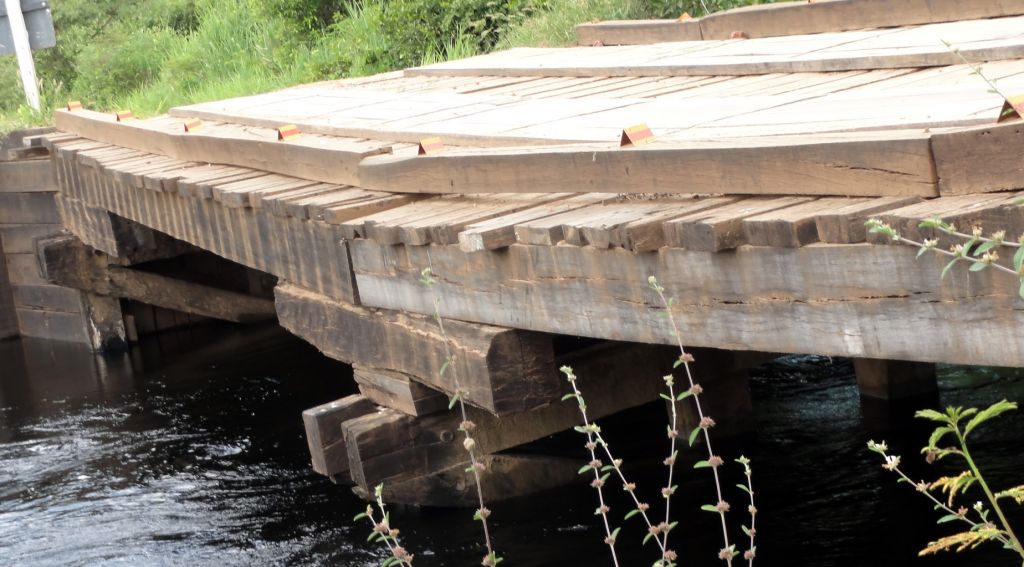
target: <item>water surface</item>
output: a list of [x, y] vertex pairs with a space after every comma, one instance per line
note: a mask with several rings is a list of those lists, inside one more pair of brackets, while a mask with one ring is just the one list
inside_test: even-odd
[[[299, 412], [353, 391], [349, 368], [326, 359], [306, 344], [276, 329], [244, 331], [219, 328], [204, 334], [196, 331], [152, 339], [130, 354], [95, 358], [74, 345], [29, 340], [0, 342], [0, 565], [380, 565], [382, 551], [366, 542], [367, 528], [350, 520], [364, 505], [347, 491], [310, 472]], [[733, 457], [742, 452], [753, 458], [759, 510], [759, 565], [870, 566], [1020, 565], [991, 546], [981, 553], [916, 560], [916, 551], [947, 529], [934, 526], [935, 515], [927, 503], [880, 468], [878, 458], [863, 448], [867, 438], [886, 438], [918, 475], [937, 475], [915, 455], [927, 437], [928, 427], [907, 417], [909, 410], [890, 413], [860, 404], [849, 363], [814, 357], [791, 358], [756, 370], [752, 385], [757, 421], [757, 434], [718, 446], [718, 452]], [[601, 542], [592, 490], [585, 483], [492, 505], [495, 539], [508, 565], [611, 565]], [[478, 530], [467, 511], [395, 507], [392, 519], [419, 565], [479, 565]], [[722, 565], [715, 557], [721, 539], [713, 516], [698, 507], [714, 500], [706, 474], [683, 467], [677, 509], [682, 511], [675, 543], [687, 566]], [[1018, 371], [942, 368], [940, 403], [975, 406], [1004, 398], [1024, 400], [1024, 376]], [[1024, 419], [1016, 414], [978, 432], [977, 453], [995, 485], [1023, 484], [1020, 451], [1024, 439]], [[605, 428], [632, 463], [665, 451], [662, 406], [654, 405], [609, 420]], [[632, 519], [621, 537], [623, 565], [649, 565], [655, 557], [639, 545], [642, 533]], [[545, 442], [542, 448], [583, 457], [578, 438], [572, 433]], [[630, 469], [649, 492], [661, 481], [661, 467], [655, 462]], [[741, 494], [731, 494], [737, 518], [742, 516]], [[740, 481], [737, 468], [731, 468], [727, 486]], [[628, 508], [620, 499], [611, 504], [620, 515]]]

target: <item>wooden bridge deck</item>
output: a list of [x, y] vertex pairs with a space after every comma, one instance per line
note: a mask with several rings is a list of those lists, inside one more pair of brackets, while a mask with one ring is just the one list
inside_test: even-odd
[[[1023, 127], [1020, 118], [995, 123], [1004, 101], [962, 59], [983, 63], [984, 75], [1008, 95], [1024, 93], [1024, 4], [981, 2], [1003, 10], [986, 19], [796, 36], [563, 49], [516, 50], [373, 77], [304, 85], [273, 93], [175, 108], [166, 117], [118, 122], [114, 116], [85, 110], [57, 111], [58, 134], [47, 137], [62, 190], [59, 200], [67, 226], [88, 245], [118, 257], [121, 244], [109, 225], [111, 213], [281, 279], [276, 304], [281, 323], [334, 357], [367, 369], [369, 388], [402, 389], [406, 414], [431, 397], [409, 383], [451, 393], [455, 385], [441, 372], [443, 344], [430, 319], [434, 296], [418, 282], [423, 267], [437, 274], [441, 313], [453, 321], [464, 376], [474, 376], [467, 401], [501, 416], [541, 410], [560, 396], [552, 335], [663, 344], [674, 341], [646, 282], [654, 274], [675, 300], [688, 345], [721, 349], [1024, 367], [1024, 303], [1017, 295], [1018, 281], [998, 273], [957, 270], [941, 280], [942, 260], [905, 246], [877, 246], [862, 224], [875, 215], [918, 237], [920, 219], [934, 217], [1016, 236], [1024, 232], [1024, 208], [1013, 204], [1024, 186]], [[384, 479], [412, 479], [414, 472], [370, 467], [368, 454], [394, 456], [379, 431], [419, 426], [396, 413], [347, 425], [341, 463], [317, 465], [348, 468], [364, 488]], [[322, 447], [340, 443], [338, 424], [367, 412], [354, 401], [318, 412], [338, 416]], [[645, 122], [657, 138], [652, 143], [619, 148], [623, 128]], [[440, 135], [446, 148], [437, 154], [417, 155], [418, 141]], [[551, 432], [539, 429], [487, 446], [495, 451]], [[276, 127], [297, 124], [302, 136], [278, 142]], [[202, 120], [202, 128], [186, 133], [183, 122]], [[431, 436], [448, 426], [430, 422]], [[437, 461], [457, 465], [462, 455]]]

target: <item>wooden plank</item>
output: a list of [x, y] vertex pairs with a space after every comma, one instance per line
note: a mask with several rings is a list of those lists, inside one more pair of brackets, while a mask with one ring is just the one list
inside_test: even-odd
[[555, 372], [550, 339], [542, 335], [449, 320], [445, 325], [456, 362], [444, 373], [440, 371], [446, 360], [443, 338], [435, 321], [428, 318], [389, 311], [374, 311], [332, 300], [292, 285], [280, 285], [275, 288], [277, 311], [282, 326], [315, 345], [327, 355], [353, 364], [402, 372], [420, 382], [452, 395], [456, 389], [454, 380], [458, 377], [467, 402], [501, 415], [533, 408], [555, 400], [559, 390], [559, 382]]
[[869, 199], [851, 199], [850, 204], [838, 207], [831, 211], [822, 211], [814, 217], [819, 239], [826, 243], [853, 243], [864, 242], [866, 238], [865, 221], [885, 211], [917, 203], [920, 199], [913, 197], [881, 197]]
[[939, 192], [943, 195], [952, 195], [1014, 190], [1024, 187], [1024, 163], [1018, 150], [1024, 143], [1024, 121], [1018, 120], [1003, 124], [935, 133], [932, 137], [932, 145], [939, 182]]
[[272, 301], [218, 288], [176, 279], [154, 273], [133, 269], [113, 263], [111, 259], [96, 255], [74, 236], [58, 236], [39, 242], [39, 258], [42, 263], [42, 276], [50, 283], [89, 292], [93, 294], [133, 300], [175, 311], [239, 323], [256, 323], [275, 320], [275, 309]]
[[704, 193], [787, 194], [857, 196], [937, 196], [936, 180], [927, 134], [881, 133], [836, 135], [807, 138], [769, 138], [721, 143], [666, 144], [656, 143], [625, 150], [603, 146], [587, 146], [479, 151], [449, 151], [438, 155], [409, 158], [385, 156], [365, 159], [360, 166], [360, 185], [370, 189], [412, 193], [521, 192], [575, 192], [654, 193], [679, 192], [678, 179], [686, 179], [686, 192]]
[[56, 224], [61, 221], [54, 201], [54, 194], [47, 192], [21, 193], [5, 193], [0, 193], [0, 224]]
[[819, 241], [816, 220], [820, 214], [853, 205], [863, 205], [868, 199], [823, 198], [817, 200], [773, 210], [747, 217], [742, 220], [742, 228], [748, 244], [756, 246], [775, 246], [795, 248]]
[[630, 222], [619, 228], [623, 234], [621, 242], [613, 238], [613, 243], [635, 252], [646, 252], [656, 250], [666, 245], [664, 223], [679, 217], [696, 212], [726, 205], [738, 201], [739, 197], [710, 197], [674, 205], [668, 209], [646, 215], [639, 219]]
[[89, 336], [85, 328], [86, 324], [82, 314], [32, 309], [17, 309], [17, 314], [21, 337], [28, 337], [89, 344]]
[[667, 244], [674, 247], [685, 248], [689, 250], [715, 252], [732, 249], [747, 243], [747, 235], [743, 225], [744, 219], [775, 210], [811, 202], [812, 198], [798, 197], [755, 197], [728, 204], [717, 208], [701, 211], [668, 221], [663, 225]]
[[[444, 317], [546, 332], [614, 340], [669, 343], [672, 339], [667, 321], [659, 317], [658, 300], [649, 292], [647, 277], [654, 274], [676, 300], [676, 314], [688, 345], [732, 349], [971, 364], [1024, 365], [1024, 313], [1019, 309], [1018, 280], [1003, 274], [955, 269], [942, 280], [939, 276], [947, 260], [935, 254], [915, 259], [917, 250], [910, 246], [838, 245], [814, 244], [799, 248], [741, 247], [726, 255], [664, 247], [654, 253], [638, 254], [615, 248], [601, 250], [590, 247], [513, 245], [496, 253], [464, 253], [455, 247], [384, 247], [365, 240], [352, 241], [352, 259], [363, 305], [421, 313], [433, 312], [431, 296], [417, 292], [420, 269], [428, 264], [439, 277], [436, 291], [443, 299], [440, 310]], [[990, 336], [1009, 336], [1006, 348], [992, 349]], [[930, 328], [929, 341], [921, 341], [921, 328]]]
[[35, 253], [34, 240], [40, 237], [52, 235], [60, 232], [64, 227], [60, 224], [13, 224], [9, 225], [0, 225], [0, 235], [2, 239], [4, 251], [8, 253]]
[[[939, 218], [956, 226], [961, 232], [970, 232], [973, 225], [984, 225], [984, 229], [989, 233], [1003, 229], [1011, 240], [1024, 231], [1024, 210], [1018, 211], [1014, 202], [1017, 196], [1002, 194], [981, 194], [979, 195], [961, 195], [944, 197], [885, 211], [876, 216], [893, 227], [905, 237], [918, 241], [927, 238], [938, 238], [942, 248], [959, 241], [955, 238], [949, 237], [933, 229], [922, 229], [918, 226], [921, 221], [932, 218]], [[888, 238], [878, 235], [869, 235], [868, 241], [887, 243]], [[1000, 209], [1009, 209], [1010, 214], [1003, 213]]]
[[677, 20], [615, 20], [580, 24], [575, 27], [576, 43], [581, 46], [634, 45], [681, 41], [698, 41], [702, 39], [700, 23], [697, 19], [683, 21]]
[[355, 184], [355, 174], [359, 161], [367, 156], [391, 152], [390, 145], [304, 135], [293, 142], [277, 143], [272, 129], [256, 132], [222, 126], [224, 133], [220, 134], [217, 125], [208, 124], [201, 133], [186, 133], [158, 127], [141, 120], [122, 123], [115, 122], [112, 115], [82, 110], [71, 112], [56, 110], [54, 118], [59, 129], [95, 140], [187, 161], [222, 163], [276, 172], [319, 181]]
[[53, 192], [57, 190], [52, 163], [47, 159], [37, 160], [24, 160], [4, 162], [0, 162], [0, 193], [13, 192], [21, 193], [40, 192]]
[[[352, 480], [365, 489], [382, 482], [389, 483], [432, 473], [464, 461], [466, 456], [458, 429], [462, 417], [454, 411], [415, 418], [390, 409], [383, 411], [345, 422], [342, 427], [348, 449]], [[624, 345], [589, 353], [587, 357], [572, 361], [588, 406], [588, 414], [595, 419], [655, 400], [664, 387], [661, 377], [669, 370], [678, 353], [670, 348], [648, 345]], [[473, 435], [479, 453], [488, 454], [536, 440], [579, 424], [578, 409], [573, 401], [557, 402], [531, 410], [498, 417], [475, 408], [467, 408], [467, 418], [475, 424]], [[623, 387], [622, 378], [626, 375], [630, 376], [628, 387]]]
[[[254, 209], [230, 209], [216, 202], [182, 197], [177, 193], [157, 192], [119, 185], [102, 171], [98, 172], [80, 164], [64, 162], [68, 169], [69, 189], [74, 186], [91, 206], [98, 206], [117, 215], [143, 224], [179, 240], [196, 245], [228, 259], [261, 271], [271, 273], [332, 297], [352, 302], [357, 301], [347, 250], [336, 227], [325, 223], [277, 217]], [[102, 183], [81, 184], [84, 179], [94, 179]]]
[[413, 416], [422, 416], [447, 410], [449, 401], [444, 394], [417, 382], [409, 376], [398, 372], [359, 366], [353, 366], [353, 376], [364, 396], [376, 404]]
[[10, 338], [18, 335], [18, 322], [14, 304], [12, 291], [8, 275], [8, 270], [2, 242], [0, 242], [0, 340]]
[[905, 26], [988, 18], [995, 18], [1024, 14], [1024, 3], [1019, 0], [984, 1], [964, 3], [953, 0], [820, 0], [813, 2], [785, 2], [747, 7], [716, 13], [700, 18], [699, 23], [703, 39], [728, 39], [733, 31], [742, 31], [750, 38], [782, 36], [897, 26]]
[[19, 308], [43, 310], [72, 313], [81, 313], [83, 309], [82, 294], [79, 290], [53, 285], [18, 285], [13, 288], [12, 293], [15, 305]]
[[6, 254], [6, 261], [8, 272], [9, 281], [12, 286], [29, 285], [45, 285], [48, 283], [41, 274], [38, 260], [34, 254]]
[[332, 478], [339, 477], [347, 481], [348, 459], [346, 446], [342, 433], [341, 424], [345, 421], [375, 412], [378, 408], [370, 400], [360, 395], [351, 395], [334, 401], [304, 410], [302, 414], [303, 422], [313, 470], [318, 473]]
[[596, 194], [585, 194], [563, 199], [557, 199], [549, 203], [493, 218], [466, 225], [463, 231], [458, 234], [459, 247], [465, 251], [493, 250], [506, 247], [516, 242], [515, 227], [520, 224], [533, 222], [607, 199], [608, 195]]
[[344, 229], [346, 223], [353, 219], [374, 214], [381, 211], [399, 207], [414, 201], [422, 197], [415, 195], [389, 195], [385, 196], [348, 203], [328, 206], [318, 213], [318, 216], [322, 216], [324, 221], [336, 225], [341, 225], [344, 233], [349, 234]]

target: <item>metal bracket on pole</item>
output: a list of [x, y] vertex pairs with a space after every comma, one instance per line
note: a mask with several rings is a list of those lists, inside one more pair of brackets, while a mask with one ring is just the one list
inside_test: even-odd
[[19, 66], [20, 74], [28, 104], [36, 111], [40, 110], [40, 103], [34, 62], [31, 51], [31, 47], [20, 0], [4, 0], [15, 51]]

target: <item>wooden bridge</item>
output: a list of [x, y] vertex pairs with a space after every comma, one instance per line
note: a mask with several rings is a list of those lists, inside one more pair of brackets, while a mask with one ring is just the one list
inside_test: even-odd
[[[392, 501], [456, 503], [467, 486], [457, 418], [445, 409], [455, 386], [444, 365], [444, 340], [430, 314], [438, 297], [483, 451], [491, 456], [490, 488], [508, 496], [569, 480], [576, 466], [547, 458], [498, 453], [575, 425], [575, 408], [563, 403], [557, 364], [572, 362], [597, 417], [657, 399], [660, 378], [671, 368], [673, 338], [646, 281], [654, 274], [674, 299], [686, 344], [699, 348], [700, 373], [719, 422], [750, 418], [744, 370], [768, 353], [807, 353], [855, 358], [863, 394], [890, 399], [934, 389], [934, 362], [1024, 367], [1024, 305], [1013, 276], [956, 269], [941, 280], [942, 259], [877, 240], [863, 229], [866, 218], [879, 217], [911, 236], [925, 237], [917, 223], [931, 216], [1016, 237], [1024, 231], [1024, 209], [1014, 203], [1024, 185], [1024, 123], [1016, 94], [1024, 94], [1024, 1], [834, 0], [760, 7], [681, 21], [596, 23], [578, 28], [582, 47], [519, 49], [376, 76], [304, 85], [268, 94], [174, 108], [167, 115], [146, 120], [72, 107], [55, 113], [58, 132], [36, 139], [52, 152], [63, 222], [78, 239], [102, 254], [102, 269], [132, 274], [136, 263], [200, 249], [279, 279], [273, 294], [279, 322], [329, 355], [352, 364], [362, 393], [305, 413], [314, 469], [336, 479], [350, 478], [364, 490], [385, 481]], [[47, 277], [58, 282], [94, 262], [66, 239], [39, 243]], [[255, 299], [211, 291], [206, 316], [266, 314]], [[101, 274], [73, 284], [96, 292], [144, 297], [148, 289], [98, 285], [112, 279]], [[418, 281], [428, 267], [439, 282], [429, 290]]]

